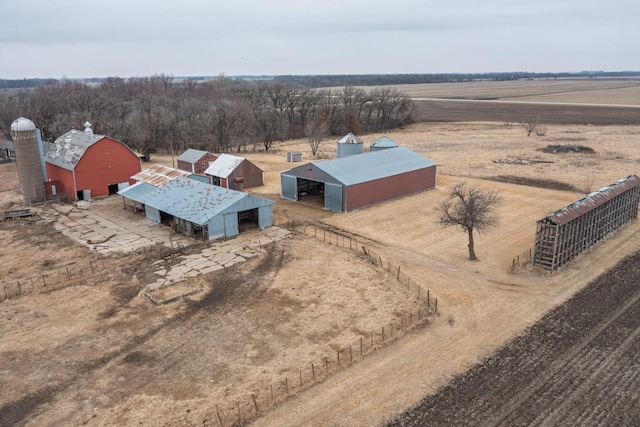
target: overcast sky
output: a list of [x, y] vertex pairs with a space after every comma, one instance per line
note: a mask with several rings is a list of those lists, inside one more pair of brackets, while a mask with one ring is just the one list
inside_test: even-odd
[[455, 73], [526, 71], [533, 72], [619, 71], [640, 70], [640, 2], [636, 0], [326, 0], [112, 0], [98, 1], [60, 0], [1, 0], [0, 43], [0, 79], [41, 78], [123, 77], [148, 76], [161, 73], [174, 76], [228, 75]]

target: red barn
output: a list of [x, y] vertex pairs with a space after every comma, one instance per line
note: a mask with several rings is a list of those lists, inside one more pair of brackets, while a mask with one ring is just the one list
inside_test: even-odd
[[141, 160], [128, 146], [111, 138], [93, 133], [89, 123], [85, 123], [85, 131], [72, 130], [59, 137], [54, 143], [45, 157], [47, 176], [48, 180], [54, 183], [52, 191], [58, 194], [66, 194], [71, 200], [88, 200], [93, 196], [105, 196], [116, 193], [134, 182], [130, 177], [141, 171]]

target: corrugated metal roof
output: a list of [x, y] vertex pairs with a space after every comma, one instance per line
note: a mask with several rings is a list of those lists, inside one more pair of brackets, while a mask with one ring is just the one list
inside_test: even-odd
[[245, 160], [244, 158], [231, 155], [223, 153], [213, 162], [209, 166], [204, 173], [208, 175], [224, 178], [226, 178]]
[[191, 175], [191, 173], [170, 167], [156, 164], [130, 177], [135, 181], [147, 183], [157, 187], [161, 186], [178, 177], [187, 177]]
[[144, 198], [148, 195], [156, 190], [157, 188], [156, 186], [143, 182], [138, 182], [122, 190], [118, 191], [117, 195], [118, 194], [141, 203], [144, 203]]
[[394, 141], [390, 138], [386, 136], [382, 136], [371, 143], [371, 147], [384, 148], [392, 148], [400, 146]]
[[73, 170], [82, 156], [89, 147], [105, 137], [104, 135], [88, 134], [83, 131], [73, 129], [58, 138], [48, 152], [45, 158], [46, 162], [68, 170]]
[[177, 158], [177, 160], [182, 161], [184, 161], [190, 163], [195, 163], [204, 156], [209, 153], [206, 151], [194, 149], [189, 148]]
[[203, 225], [216, 215], [220, 213], [245, 197], [251, 197], [262, 200], [264, 206], [274, 203], [270, 200], [261, 198], [245, 193], [208, 184], [182, 177], [178, 177], [163, 186], [155, 189], [152, 193], [146, 194], [141, 202], [176, 217], [184, 219], [199, 225]]
[[640, 185], [640, 178], [635, 175], [631, 175], [619, 180], [615, 183], [590, 194], [579, 200], [561, 209], [546, 216], [545, 218], [551, 220], [560, 225], [564, 225], [614, 198], [619, 195], [627, 191]]
[[349, 133], [343, 137], [339, 140], [338, 139], [337, 143], [342, 144], [363, 144], [363, 141], [356, 136], [352, 133]]
[[311, 162], [312, 167], [317, 167], [340, 182], [345, 185], [352, 185], [396, 175], [437, 165], [433, 161], [405, 147], [399, 147], [389, 150], [383, 150], [358, 154], [347, 157], [315, 162]]

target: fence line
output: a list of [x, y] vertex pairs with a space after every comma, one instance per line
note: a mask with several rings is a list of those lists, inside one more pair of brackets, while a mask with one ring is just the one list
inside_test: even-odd
[[[101, 275], [104, 270], [108, 267], [114, 271], [118, 271], [115, 259], [103, 258], [95, 258], [83, 263], [77, 262], [61, 268], [40, 272], [32, 275], [8, 280], [0, 283], [0, 302], [12, 298], [34, 293], [55, 290], [85, 282]], [[132, 250], [135, 255], [152, 255], [161, 258], [171, 257], [181, 253], [185, 246], [177, 242], [169, 247], [157, 244]]]
[[339, 246], [353, 250], [364, 256], [373, 264], [385, 270], [396, 277], [397, 281], [418, 299], [427, 303], [430, 315], [436, 312], [437, 299], [431, 298], [430, 291], [424, 288], [416, 281], [403, 271], [399, 265], [394, 265], [389, 262], [385, 262], [381, 256], [370, 248], [352, 237], [319, 227], [312, 225], [306, 225], [298, 226], [291, 224], [287, 227], [295, 232], [298, 232], [318, 239], [333, 245]]
[[400, 267], [384, 261], [380, 255], [355, 239], [326, 229], [307, 225], [301, 227], [290, 224], [286, 228], [339, 246], [347, 247], [366, 257], [368, 261], [394, 275], [397, 282], [411, 292], [418, 302], [417, 310], [388, 323], [350, 343], [340, 347], [331, 354], [307, 363], [300, 369], [284, 373], [280, 380], [266, 387], [256, 388], [242, 401], [236, 401], [232, 404], [226, 403], [215, 405], [216, 411], [203, 421], [203, 424], [211, 423], [220, 427], [231, 426], [241, 426], [290, 397], [359, 361], [368, 355], [396, 340], [417, 327], [426, 326], [429, 322], [428, 318], [438, 312], [438, 300], [407, 274]]
[[242, 401], [214, 405], [216, 409], [215, 416], [209, 416], [206, 421], [212, 421], [212, 424], [221, 427], [242, 425], [262, 414], [293, 395], [327, 379], [332, 375], [364, 359], [364, 357], [389, 344], [416, 328], [425, 326], [429, 323], [427, 311], [427, 307], [418, 307], [416, 311], [403, 316], [395, 321], [390, 322], [350, 343], [339, 348], [332, 353], [307, 363], [301, 368], [283, 373], [280, 380], [265, 386], [256, 388]]
[[512, 269], [514, 269], [519, 266], [526, 265], [532, 265], [533, 254], [533, 250], [531, 248], [528, 250], [521, 253], [523, 254], [517, 256], [513, 258], [512, 265]]

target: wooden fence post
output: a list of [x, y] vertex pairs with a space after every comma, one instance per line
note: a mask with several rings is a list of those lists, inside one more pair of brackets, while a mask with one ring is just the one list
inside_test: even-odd
[[315, 372], [314, 365], [312, 362], [311, 366], [312, 374], [312, 379], [315, 380]]
[[259, 409], [256, 398], [255, 394], [252, 393], [252, 397], [254, 405], [255, 408], [257, 413], [259, 413]]

